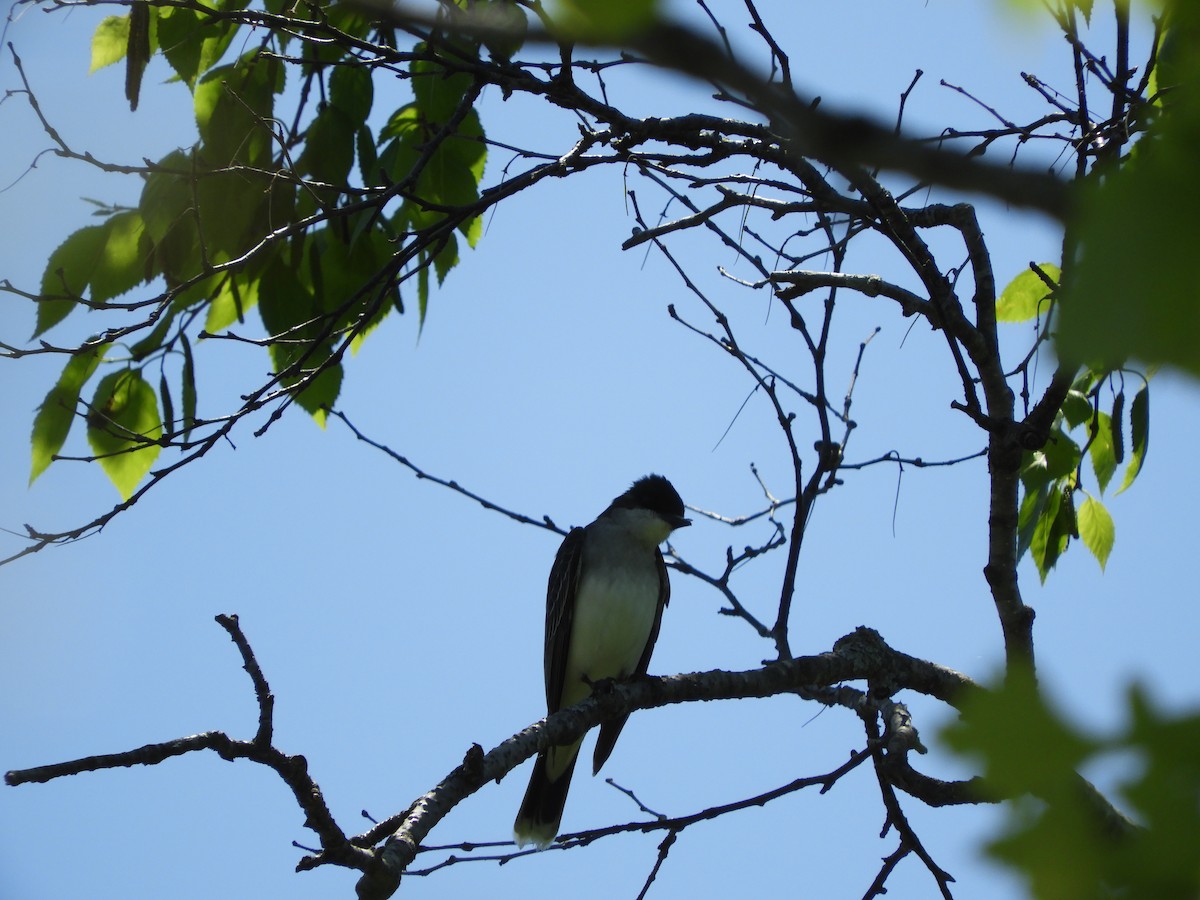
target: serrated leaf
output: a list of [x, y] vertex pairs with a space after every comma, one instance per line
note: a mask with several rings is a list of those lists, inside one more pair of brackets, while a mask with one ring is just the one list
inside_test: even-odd
[[463, 233], [467, 241], [468, 246], [473, 249], [476, 247], [483, 234], [483, 216], [474, 216], [459, 226], [459, 230]]
[[145, 274], [145, 261], [151, 250], [151, 246], [145, 234], [144, 222], [136, 209], [115, 214], [102, 227], [105, 231], [105, 242], [90, 278], [90, 299], [94, 302], [103, 302], [126, 292], [144, 280]]
[[259, 310], [264, 325], [273, 339], [269, 349], [276, 373], [284, 386], [293, 387], [306, 382], [295, 396], [300, 406], [309, 412], [320, 426], [324, 427], [326, 416], [325, 407], [331, 407], [339, 394], [342, 381], [341, 364], [327, 364], [333, 354], [329, 339], [320, 337], [324, 326], [324, 314], [312, 290], [303, 284], [291, 268], [276, 260], [263, 277], [264, 289], [260, 289]]
[[421, 139], [420, 131], [423, 127], [423, 120], [420, 112], [415, 104], [407, 104], [394, 112], [380, 131], [379, 143], [392, 139], [405, 139], [414, 143], [419, 143]]
[[1089, 454], [1101, 493], [1103, 494], [1111, 479], [1116, 469], [1117, 465], [1113, 441], [1112, 422], [1110, 416], [1101, 412], [1096, 414], [1096, 433], [1089, 444]]
[[1092, 497], [1088, 497], [1080, 507], [1078, 513], [1078, 526], [1080, 538], [1096, 558], [1103, 571], [1115, 541], [1115, 528], [1113, 520], [1104, 505]]
[[373, 82], [370, 69], [360, 65], [342, 65], [336, 67], [330, 78], [330, 104], [341, 111], [356, 127], [365, 123], [370, 113], [373, 103]]
[[110, 373], [98, 385], [88, 417], [88, 441], [101, 466], [124, 500], [128, 500], [152, 466], [161, 449], [157, 443], [163, 431], [155, 391], [142, 377], [138, 370], [128, 369]]
[[106, 238], [104, 225], [81, 228], [69, 236], [51, 255], [42, 278], [41, 291], [43, 299], [39, 300], [34, 338], [39, 336], [61, 321], [79, 305], [73, 298], [82, 297], [104, 249]]
[[190, 89], [194, 89], [198, 77], [218, 62], [224, 54], [233, 38], [236, 28], [232, 23], [215, 19], [193, 10], [180, 7], [163, 7], [158, 10], [158, 33], [160, 46], [168, 62]]
[[1036, 522], [1030, 542], [1030, 553], [1038, 570], [1040, 578], [1043, 583], [1066, 547], [1075, 522], [1067, 503], [1063, 502], [1065, 491], [1056, 487], [1049, 491], [1046, 504]]
[[1079, 445], [1068, 435], [1059, 428], [1054, 428], [1046, 443], [1040, 450], [1026, 451], [1020, 475], [1023, 482], [1028, 486], [1048, 483], [1074, 474], [1082, 457], [1082, 451]]
[[[296, 395], [296, 402], [310, 414], [319, 427], [324, 428], [327, 421], [328, 410], [333, 407], [339, 395], [343, 379], [343, 367], [338, 363], [326, 367], [310, 381], [308, 385]], [[324, 362], [328, 357], [319, 361]]]
[[1200, 182], [1194, 177], [1198, 127], [1200, 123], [1200, 56], [1194, 51], [1200, 38], [1200, 5], [1193, 2], [1170, 3], [1171, 32], [1180, 27], [1179, 55], [1164, 61], [1163, 85], [1174, 88], [1163, 95], [1162, 112], [1147, 117], [1146, 131], [1137, 139], [1136, 150], [1101, 177], [1090, 177], [1080, 184], [1071, 216], [1077, 238], [1075, 261], [1061, 297], [1055, 350], [1061, 360], [1084, 362], [1099, 370], [1116, 368], [1130, 358], [1173, 365], [1197, 378], [1200, 374], [1200, 306], [1197, 297], [1194, 260], [1199, 231], [1191, 211], [1200, 205]]
[[205, 331], [214, 334], [223, 331], [235, 322], [244, 322], [244, 314], [258, 303], [260, 279], [256, 277], [248, 279], [244, 273], [238, 272], [224, 278], [218, 291], [212, 300], [205, 323]]
[[145, 262], [151, 246], [144, 236], [144, 226], [138, 211], [124, 211], [114, 215], [101, 225], [87, 227], [75, 232], [54, 251], [43, 274], [41, 290], [44, 299], [39, 301], [35, 338], [63, 319], [79, 304], [75, 297], [82, 297], [86, 288], [92, 301], [101, 303], [130, 289], [145, 278]]
[[89, 74], [119, 61], [125, 57], [130, 27], [130, 16], [108, 16], [102, 20], [93, 35], [91, 46], [91, 59]]
[[459, 257], [456, 237], [451, 233], [444, 244], [434, 257], [433, 262], [437, 276], [438, 285], [441, 286], [450, 270], [459, 263]]
[[54, 387], [49, 391], [35, 416], [31, 438], [32, 460], [30, 484], [48, 467], [65, 442], [74, 419], [80, 392], [95, 371], [108, 345], [106, 344], [70, 358]]
[[269, 160], [273, 147], [273, 137], [268, 124], [273, 112], [274, 96], [283, 87], [283, 68], [278, 60], [250, 52], [233, 64], [218, 67], [205, 74], [196, 85], [194, 92], [195, 119], [203, 142], [202, 153], [205, 162], [214, 167], [223, 167], [235, 161], [261, 166]]
[[[450, 74], [444, 66], [435, 61], [418, 59], [411, 66], [411, 81], [416, 105], [425, 121], [439, 125], [449, 121], [473, 84], [472, 76], [464, 73]], [[424, 46], [418, 44], [418, 52]]]
[[1030, 549], [1034, 532], [1044, 510], [1052, 488], [1048, 483], [1043, 483], [1033, 488], [1025, 487], [1018, 518], [1018, 560]]
[[1131, 486], [1143, 466], [1148, 446], [1149, 420], [1149, 396], [1148, 385], [1144, 385], [1135, 396], [1130, 407], [1130, 432], [1131, 451], [1121, 488], [1116, 492], [1119, 494]]
[[1069, 428], [1075, 428], [1092, 418], [1093, 412], [1093, 405], [1085, 393], [1073, 388], [1068, 393], [1063, 405], [1062, 411]]
[[[1050, 308], [1048, 299], [1052, 291], [1037, 273], [1031, 269], [1027, 269], [1016, 276], [1004, 289], [997, 301], [996, 310], [997, 320], [1001, 322], [1024, 322], [1039, 316], [1044, 318]], [[1060, 268], [1050, 263], [1044, 263], [1039, 266], [1051, 279], [1057, 282], [1061, 276]]]
[[1076, 790], [1075, 771], [1094, 746], [1093, 742], [1068, 725], [1049, 707], [1032, 674], [1025, 668], [1017, 667], [1008, 671], [1004, 684], [992, 690], [975, 690], [962, 698], [960, 717], [941, 732], [946, 744], [957, 752], [982, 761], [985, 778], [1003, 795], [1035, 794], [1043, 798], [1054, 798], [1071, 794]]
[[[1092, 898], [1105, 896], [1098, 873], [1120, 843], [1096, 827], [1094, 810], [1086, 805], [1076, 773], [1087, 758], [1097, 751], [1097, 742], [1074, 727], [1046, 702], [1028, 669], [1009, 670], [1004, 684], [990, 691], [978, 691], [963, 699], [961, 716], [941, 733], [946, 745], [981, 762], [987, 783], [1001, 795], [1015, 798], [1005, 806], [1008, 824], [1000, 838], [987, 845], [988, 854], [1014, 867], [1032, 882], [1030, 898]], [[1129, 896], [1152, 896], [1134, 891]]]
[[375, 142], [370, 129], [364, 124], [357, 129], [356, 138], [356, 146], [360, 175], [365, 186], [375, 186], [380, 184], [379, 169], [379, 159]]
[[455, 132], [446, 138], [430, 160], [431, 181], [438, 183], [436, 194], [446, 205], [465, 205], [478, 199], [478, 186], [482, 178], [486, 162], [487, 151], [482, 127], [477, 111], [471, 110], [464, 118]]
[[200, 261], [194, 195], [190, 175], [196, 168], [192, 155], [175, 150], [158, 162], [155, 170], [147, 176], [139, 201], [138, 209], [144, 222], [146, 231], [153, 245], [153, 272], [164, 276], [169, 286], [177, 285], [190, 279], [199, 269]]
[[340, 108], [330, 105], [321, 111], [310, 124], [306, 134], [304, 150], [296, 164], [300, 173], [310, 175], [317, 180], [332, 185], [345, 185], [353, 165], [355, 152], [355, 124]]

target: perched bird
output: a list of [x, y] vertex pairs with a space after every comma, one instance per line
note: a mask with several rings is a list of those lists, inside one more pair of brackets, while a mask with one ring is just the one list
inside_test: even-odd
[[[604, 679], [623, 679], [646, 672], [670, 591], [666, 567], [659, 546], [674, 530], [691, 524], [678, 493], [665, 476], [649, 475], [637, 481], [588, 526], [570, 530], [556, 556], [548, 582], [544, 653], [546, 697], [549, 715], [579, 702], [591, 694], [591, 684]], [[545, 849], [557, 835], [581, 739], [568, 746], [552, 747], [539, 754], [513, 828], [518, 847], [530, 843]], [[601, 725], [593, 759], [593, 775], [607, 760], [628, 716]]]

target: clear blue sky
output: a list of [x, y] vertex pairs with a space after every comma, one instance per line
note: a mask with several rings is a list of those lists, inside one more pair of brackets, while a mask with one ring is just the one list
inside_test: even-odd
[[[412, 476], [334, 423], [323, 433], [297, 409], [256, 440], [249, 428], [155, 490], [96, 537], [1, 568], [0, 769], [22, 768], [217, 729], [248, 739], [257, 724], [253, 692], [215, 613], [237, 612], [276, 695], [277, 746], [304, 756], [345, 830], [359, 831], [358, 810], [387, 817], [442, 779], [474, 741], [488, 748], [542, 716], [541, 637], [545, 580], [558, 541]], [[352, 363], [339, 406], [371, 437], [506, 506], [565, 525], [586, 523], [636, 476], [662, 471], [694, 506], [737, 515], [761, 506], [750, 463], [783, 495], [788, 471], [769, 408], [756, 397], [721, 441], [750, 387], [728, 360], [668, 319], [666, 304], [707, 328], [709, 320], [658, 256], [618, 248], [633, 224], [616, 170], [551, 183], [498, 209], [483, 240], [435, 296], [419, 341], [414, 317], [389, 320]], [[337, 869], [296, 875], [293, 841], [312, 842], [289, 793], [271, 772], [203, 754], [148, 769], [110, 771], [0, 791], [0, 898], [351, 897], [354, 875]], [[1076, 720], [1101, 731], [1119, 724], [1124, 688], [1135, 677], [1174, 707], [1197, 703], [1194, 514], [1200, 500], [1192, 455], [1197, 388], [1164, 374], [1154, 380], [1149, 464], [1133, 490], [1110, 500], [1118, 537], [1106, 574], [1077, 546], [1043, 587], [1026, 561], [1021, 584], [1038, 615], [1036, 632], [1044, 683]], [[802, 557], [792, 649], [815, 654], [861, 623], [877, 628], [894, 647], [986, 679], [1000, 661], [1000, 634], [982, 576], [987, 491], [981, 462], [953, 469], [906, 471], [899, 490], [892, 466], [855, 473], [817, 509]], [[767, 10], [804, 90], [890, 118], [916, 67], [926, 71], [907, 113], [913, 130], [983, 122], [980, 111], [937, 82], [959, 83], [1019, 120], [1041, 109], [1020, 70], [1069, 87], [1069, 58], [1052, 30], [979, 4], [884, 0]], [[668, 815], [695, 811], [837, 767], [863, 740], [851, 715], [780, 699], [662, 709], [634, 716], [604, 772]], [[805, 792], [682, 834], [650, 895], [860, 897], [895, 839], [877, 837], [883, 818], [872, 773], [863, 768], [826, 795]], [[46, 15], [30, 9], [8, 29], [45, 111], [73, 147], [132, 165], [195, 139], [185, 90], [157, 58], [147, 74], [140, 111], [127, 111], [119, 66], [86, 77], [89, 36], [106, 9]], [[880, 324], [856, 388], [851, 462], [891, 450], [938, 460], [979, 449], [981, 434], [947, 404], [956, 395], [942, 340], [879, 301], [845, 299], [832, 369], [839, 392], [858, 342]], [[91, 216], [82, 196], [132, 203], [136, 184], [37, 152], [49, 145], [20, 96], [0, 104], [0, 188], [39, 164], [0, 196], [0, 278], [34, 286], [52, 248]], [[62, 363], [37, 357], [4, 365], [0, 405], [0, 527], [57, 530], [89, 520], [118, 499], [95, 468], [59, 462], [28, 489], [31, 416]], [[654, 862], [658, 838], [637, 836], [511, 862], [466, 864], [403, 885], [410, 896], [515, 896], [562, 890], [577, 898], [634, 897]], [[718, 610], [721, 599], [699, 582], [677, 576], [652, 673], [754, 667], [771, 649]], [[978, 859], [976, 847], [997, 821], [991, 810], [930, 811], [907, 800], [909, 819], [966, 898], [1019, 898], [1020, 886]], [[752, 347], [801, 360], [764, 295], [736, 289], [713, 271], [734, 258], [690, 237], [679, 248]], [[433, 831], [431, 843], [507, 840], [527, 769], [475, 795]], [[1046, 220], [986, 206], [983, 220], [1001, 282], [1032, 260], [1057, 261], [1059, 236]], [[575, 127], [568, 116], [490, 95], [482, 111], [489, 136], [564, 153]], [[201, 414], [219, 414], [268, 366], [265, 354], [226, 344], [201, 353]], [[563, 823], [569, 831], [629, 820], [638, 812], [622, 794], [580, 772]], [[641, 74], [611, 86], [647, 115], [709, 106], [704, 87]], [[679, 552], [702, 568], [719, 569], [725, 548], [762, 539], [704, 522], [678, 536]], [[935, 746], [940, 708], [907, 697], [932, 753], [919, 764], [932, 775], [957, 778], [970, 770]], [[780, 559], [742, 575], [742, 599], [768, 614]], [[0, 296], [0, 339], [18, 343], [33, 331], [28, 304]], [[889, 881], [893, 898], [932, 897], [933, 880], [911, 859]], [[377, 110], [405, 102], [403, 85], [377, 88]], [[0, 89], [20, 86], [8, 49], [3, 50]], [[895, 271], [894, 259], [860, 259], [861, 271]], [[636, 186], [648, 211], [663, 206], [647, 185]], [[494, 151], [485, 180], [495, 181], [506, 159]], [[22, 544], [1, 533], [0, 556]], [[1090, 774], [1109, 787], [1117, 767]], [[716, 3], [740, 23], [740, 3]], [[87, 452], [77, 434], [67, 452]]]

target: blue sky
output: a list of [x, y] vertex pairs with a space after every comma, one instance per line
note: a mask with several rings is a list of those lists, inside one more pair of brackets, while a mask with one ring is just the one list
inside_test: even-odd
[[[152, 492], [98, 535], [0, 569], [5, 636], [0, 681], [0, 769], [21, 768], [216, 729], [249, 739], [257, 722], [252, 689], [214, 614], [236, 611], [276, 695], [277, 746], [304, 756], [345, 830], [358, 832], [358, 810], [389, 816], [444, 777], [473, 741], [489, 748], [542, 715], [541, 636], [545, 580], [558, 541], [412, 476], [332, 421], [324, 433], [297, 409], [256, 440], [250, 427]], [[413, 317], [389, 319], [351, 364], [339, 407], [369, 436], [505, 506], [566, 525], [586, 523], [634, 478], [653, 470], [670, 476], [688, 504], [736, 515], [762, 505], [750, 463], [783, 495], [789, 473], [768, 405], [756, 397], [737, 415], [750, 387], [729, 360], [668, 319], [667, 304], [706, 329], [712, 323], [659, 256], [619, 248], [633, 223], [618, 170], [553, 182], [498, 209], [483, 240], [434, 296], [422, 335]], [[293, 874], [307, 832], [287, 790], [268, 771], [199, 754], [149, 769], [111, 771], [0, 791], [0, 897], [349, 897], [354, 876], [340, 870]], [[1126, 684], [1139, 678], [1170, 706], [1196, 705], [1194, 515], [1200, 497], [1191, 456], [1196, 387], [1164, 373], [1154, 379], [1149, 464], [1133, 489], [1108, 501], [1118, 526], [1107, 573], [1075, 546], [1042, 588], [1028, 560], [1021, 567], [1047, 688], [1075, 720], [1099, 731], [1117, 726]], [[986, 480], [980, 461], [949, 469], [906, 471], [881, 466], [854, 473], [818, 507], [802, 552], [793, 651], [818, 654], [860, 623], [877, 628], [894, 647], [986, 679], [1001, 660], [1000, 634], [983, 579]], [[881, 2], [798, 4], [770, 14], [802, 88], [830, 103], [890, 117], [915, 68], [926, 70], [906, 118], [914, 131], [982, 122], [980, 111], [937, 81], [960, 83], [1019, 120], [1041, 109], [1020, 70], [1069, 87], [1069, 60], [1053, 31], [983, 4]], [[604, 772], [665, 814], [691, 812], [837, 767], [863, 741], [856, 720], [788, 698], [663, 709], [634, 716]], [[895, 840], [877, 838], [882, 815], [872, 774], [864, 768], [823, 796], [808, 791], [683, 833], [653, 886], [651, 897], [756, 895], [785, 890], [811, 897], [860, 897]], [[876, 300], [843, 299], [831, 368], [839, 397], [859, 342], [878, 326], [855, 391], [852, 462], [894, 449], [909, 457], [952, 458], [983, 446], [978, 429], [948, 406], [955, 386], [940, 338]], [[185, 90], [157, 59], [146, 76], [141, 110], [127, 111], [119, 67], [86, 76], [88, 39], [103, 10], [79, 9], [64, 15], [29, 10], [8, 29], [45, 111], [72, 147], [134, 165], [195, 139]], [[94, 467], [59, 462], [27, 488], [31, 416], [62, 363], [37, 357], [5, 364], [0, 410], [9, 426], [0, 445], [0, 527], [57, 530], [91, 519], [118, 498]], [[405, 882], [404, 892], [425, 897], [512, 896], [569, 886], [574, 897], [635, 896], [656, 858], [656, 836], [628, 836], [507, 864], [473, 863]], [[1, 196], [0, 277], [33, 286], [52, 248], [91, 216], [83, 196], [130, 203], [138, 187], [49, 155]], [[745, 625], [717, 614], [721, 599], [699, 582], [678, 576], [651, 673], [752, 667], [771, 652]], [[1020, 885], [976, 857], [997, 819], [990, 810], [926, 810], [910, 799], [905, 810], [934, 856], [971, 898], [1019, 898]], [[677, 247], [750, 346], [804, 369], [776, 307], [716, 275], [733, 257], [687, 235]], [[430, 836], [433, 844], [507, 839], [528, 771], [524, 767], [455, 810]], [[982, 218], [1002, 283], [1031, 260], [1057, 260], [1059, 235], [1047, 220], [983, 205]], [[482, 108], [488, 136], [563, 153], [575, 129], [570, 117], [491, 95]], [[201, 415], [224, 412], [269, 363], [253, 349], [218, 344], [201, 353]], [[0, 187], [12, 183], [48, 142], [19, 96], [0, 104]], [[611, 86], [644, 115], [712, 107], [703, 87], [645, 74]], [[570, 831], [636, 818], [628, 798], [580, 772], [563, 823]], [[763, 539], [704, 522], [678, 535], [678, 549], [693, 565], [719, 569], [725, 548]], [[742, 599], [769, 615], [781, 559], [739, 574]], [[16, 343], [33, 330], [26, 305], [0, 297], [0, 339]], [[929, 873], [908, 859], [890, 882], [892, 897], [931, 896]], [[930, 745], [945, 710], [906, 696]], [[922, 770], [952, 778], [971, 770], [935, 746]], [[860, 271], [897, 271], [884, 251], [858, 259]], [[406, 101], [398, 84], [377, 90], [377, 108]], [[664, 201], [635, 182], [644, 209], [658, 211]], [[6, 49], [0, 87], [19, 86]], [[495, 151], [484, 180], [494, 182], [505, 160]], [[0, 533], [2, 556], [21, 546], [19, 537]], [[1107, 788], [1120, 767], [1091, 772]], [[1011, 326], [1013, 353], [1026, 334]]]

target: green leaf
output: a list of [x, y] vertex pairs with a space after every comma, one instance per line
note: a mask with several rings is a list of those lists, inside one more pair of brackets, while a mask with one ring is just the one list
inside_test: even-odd
[[93, 35], [91, 47], [91, 60], [89, 74], [119, 61], [125, 57], [128, 41], [130, 22], [129, 14], [124, 16], [109, 16], [103, 19]]
[[135, 210], [115, 214], [102, 226], [105, 232], [105, 243], [90, 277], [90, 299], [95, 303], [103, 302], [126, 292], [144, 280], [146, 259], [151, 251], [150, 243], [145, 237], [145, 225], [139, 213]]
[[328, 364], [332, 354], [331, 341], [320, 334], [327, 326], [327, 320], [312, 290], [304, 285], [290, 267], [276, 259], [263, 277], [263, 286], [260, 290], [259, 311], [264, 325], [273, 339], [269, 349], [276, 373], [285, 387], [295, 387], [303, 381], [308, 382], [296, 395], [296, 400], [323, 428], [326, 420], [325, 408], [332, 406], [340, 392], [342, 369], [340, 364]]
[[468, 246], [472, 249], [476, 247], [483, 234], [483, 216], [475, 216], [459, 226], [459, 230], [463, 233], [467, 241]]
[[[1020, 273], [1011, 281], [998, 298], [996, 309], [997, 320], [1001, 322], [1021, 322], [1039, 317], [1043, 318], [1049, 313], [1051, 290], [1037, 273], [1030, 268]], [[1047, 276], [1057, 282], [1061, 276], [1060, 267], [1044, 262], [1040, 267]]]
[[194, 10], [180, 7], [162, 7], [157, 10], [159, 43], [168, 62], [189, 88], [194, 90], [197, 78], [220, 60], [233, 38], [236, 28], [232, 23], [215, 19]]
[[1149, 396], [1148, 385], [1144, 385], [1137, 393], [1132, 402], [1130, 410], [1131, 442], [1132, 450], [1121, 488], [1116, 492], [1119, 494], [1131, 486], [1139, 473], [1144, 462], [1148, 446], [1149, 420]]
[[193, 186], [190, 173], [195, 172], [195, 163], [191, 155], [180, 151], [173, 151], [157, 163], [157, 169], [146, 177], [138, 207], [153, 247], [153, 272], [164, 276], [170, 287], [188, 280], [199, 271], [200, 260]]
[[1077, 789], [1074, 773], [1095, 744], [1069, 726], [1048, 705], [1038, 689], [1035, 678], [1027, 669], [1016, 667], [1009, 670], [1004, 684], [995, 690], [973, 690], [962, 698], [960, 718], [945, 729], [942, 735], [947, 745], [957, 752], [982, 762], [983, 774], [993, 790], [1004, 796], [1032, 793], [1046, 800], [1073, 796]]
[[330, 78], [330, 102], [333, 107], [341, 111], [356, 127], [365, 123], [370, 113], [373, 103], [373, 85], [371, 70], [361, 65], [353, 64], [337, 66]]
[[82, 297], [103, 252], [106, 241], [105, 225], [84, 227], [73, 233], [52, 253], [43, 275], [34, 337], [39, 336], [61, 321], [79, 305], [76, 299]]
[[[1038, 695], [1029, 676], [1022, 673], [998, 692], [973, 692], [964, 698], [963, 718], [944, 731], [945, 742], [961, 753], [982, 760], [991, 782], [1009, 796], [1031, 791], [1037, 798], [1019, 796], [1003, 806], [1004, 831], [987, 845], [988, 853], [1029, 881], [1029, 896], [1059, 900], [1091, 900], [1095, 898], [1193, 898], [1200, 895], [1200, 871], [1194, 850], [1200, 843], [1200, 760], [1194, 750], [1200, 740], [1200, 716], [1193, 711], [1166, 714], [1155, 708], [1144, 690], [1135, 686], [1130, 693], [1130, 726], [1102, 742], [1073, 728]], [[1120, 789], [1139, 825], [1120, 833], [1098, 820], [1095, 809], [1074, 773], [1093, 761], [1108, 764], [1114, 751], [1121, 754], [1122, 769], [1131, 773]]]
[[[415, 104], [424, 120], [430, 124], [440, 125], [449, 121], [472, 86], [473, 80], [470, 75], [463, 73], [449, 74], [446, 68], [438, 62], [419, 58], [411, 65], [411, 81], [415, 99]], [[418, 45], [418, 52], [425, 46]]]
[[1132, 356], [1153, 364], [1164, 363], [1200, 377], [1200, 285], [1195, 276], [1195, 248], [1200, 245], [1200, 225], [1192, 211], [1200, 206], [1200, 180], [1195, 177], [1196, 148], [1200, 134], [1200, 55], [1194, 51], [1200, 42], [1200, 3], [1176, 2], [1170, 5], [1170, 32], [1178, 31], [1177, 52], [1170, 52], [1164, 44], [1163, 87], [1172, 87], [1135, 149], [1118, 168], [1102, 167], [1090, 178], [1077, 197], [1071, 224], [1079, 238], [1078, 261], [1064, 286], [1056, 349], [1061, 360], [1086, 362], [1095, 369], [1115, 368]]
[[223, 331], [235, 322], [243, 323], [246, 311], [253, 308], [258, 302], [260, 281], [258, 277], [248, 278], [243, 272], [229, 274], [222, 280], [220, 288], [211, 303], [207, 317], [204, 330], [212, 335]]
[[1146, 831], [1134, 835], [1134, 840], [1120, 846], [1113, 862], [1120, 883], [1131, 885], [1127, 897], [1184, 898], [1200, 895], [1200, 871], [1192, 848], [1200, 844], [1200, 766], [1193, 751], [1200, 736], [1200, 716], [1193, 710], [1170, 714], [1155, 709], [1144, 689], [1135, 687], [1130, 697], [1132, 723], [1124, 742], [1127, 753], [1135, 753], [1139, 762], [1135, 775], [1121, 789], [1146, 826]]
[[375, 186], [381, 183], [379, 175], [379, 160], [375, 142], [370, 129], [364, 124], [357, 129], [356, 136], [356, 147], [362, 181], [365, 186]]
[[55, 385], [46, 396], [38, 410], [34, 420], [31, 442], [32, 450], [32, 462], [30, 484], [48, 467], [65, 442], [73, 422], [80, 393], [83, 387], [95, 371], [108, 345], [106, 344], [70, 358]]
[[1101, 412], [1096, 414], [1096, 433], [1090, 442], [1089, 454], [1101, 493], [1103, 494], [1117, 468], [1112, 426], [1112, 420], [1108, 414]]
[[[1045, 510], [1052, 488], [1049, 483], [1043, 483], [1033, 488], [1025, 487], [1018, 518], [1018, 560], [1030, 549], [1035, 529]], [[1058, 491], [1057, 486], [1052, 490]]]
[[557, 0], [553, 8], [554, 22], [564, 36], [599, 42], [622, 42], [652, 27], [658, 16], [656, 0], [625, 0], [616, 4], [610, 0]]
[[128, 500], [152, 466], [161, 449], [157, 442], [162, 434], [162, 425], [154, 390], [135, 369], [127, 369], [106, 375], [98, 385], [88, 417], [88, 441], [101, 466], [124, 500]]
[[1026, 668], [1011, 669], [1003, 686], [991, 691], [975, 690], [963, 698], [960, 719], [945, 729], [942, 735], [948, 747], [981, 763], [988, 788], [999, 796], [1016, 798], [1006, 807], [1011, 825], [1005, 834], [988, 845], [989, 854], [1020, 870], [1035, 883], [1031, 896], [1042, 898], [1081, 898], [1100, 895], [1072, 890], [1075, 881], [1095, 882], [1101, 848], [1088, 844], [1083, 836], [1095, 832], [1094, 819], [1084, 805], [1075, 772], [1095, 748], [1095, 741], [1067, 724], [1057, 712], [1049, 707], [1037, 688], [1034, 677]]
[[448, 273], [459, 261], [457, 241], [451, 232], [444, 244], [435, 255], [433, 261], [439, 287], [442, 285]]
[[1020, 475], [1023, 483], [1028, 487], [1051, 482], [1073, 475], [1081, 459], [1082, 451], [1078, 444], [1059, 428], [1054, 428], [1051, 433], [1048, 441], [1041, 450], [1026, 451]]
[[1111, 516], [1101, 502], [1089, 496], [1079, 508], [1078, 517], [1078, 526], [1080, 538], [1096, 558], [1103, 570], [1113, 547], [1115, 539], [1115, 527]]
[[296, 396], [296, 400], [312, 417], [319, 427], [324, 428], [327, 420], [328, 410], [333, 407], [340, 393], [344, 372], [341, 364], [337, 363], [326, 367], [302, 390]]
[[394, 112], [381, 130], [379, 137], [379, 143], [396, 138], [406, 140], [414, 144], [420, 143], [423, 139], [419, 133], [422, 128], [422, 115], [415, 104], [407, 104]]
[[1062, 408], [1064, 417], [1069, 427], [1074, 428], [1091, 419], [1093, 412], [1092, 402], [1085, 393], [1073, 388], [1069, 391]]
[[1049, 491], [1044, 509], [1037, 520], [1030, 542], [1030, 552], [1043, 583], [1060, 556], [1065, 550], [1072, 532], [1076, 526], [1076, 520], [1070, 499], [1070, 490], [1055, 488]]
[[310, 175], [318, 181], [337, 186], [346, 184], [354, 162], [355, 124], [340, 108], [330, 105], [321, 111], [309, 126], [307, 131], [304, 150], [296, 166], [300, 173]]
[[269, 162], [273, 149], [273, 137], [269, 124], [273, 111], [274, 95], [283, 89], [284, 71], [281, 63], [276, 59], [250, 52], [234, 64], [221, 66], [210, 71], [197, 83], [194, 93], [195, 118], [203, 142], [202, 155], [205, 162], [214, 167], [222, 167], [234, 162], [244, 162], [253, 165], [264, 165]]
[[90, 226], [75, 232], [51, 255], [42, 279], [42, 298], [39, 302], [35, 338], [64, 319], [79, 304], [78, 300], [89, 286], [90, 301], [99, 303], [125, 292], [144, 280], [146, 259], [150, 252], [150, 244], [144, 238], [144, 225], [138, 211], [125, 211], [113, 215], [103, 225]]

